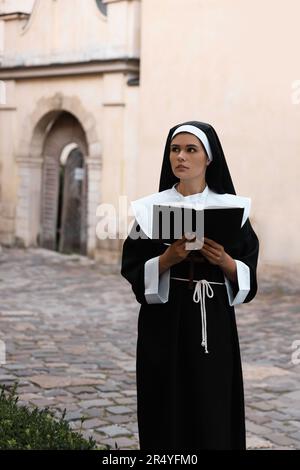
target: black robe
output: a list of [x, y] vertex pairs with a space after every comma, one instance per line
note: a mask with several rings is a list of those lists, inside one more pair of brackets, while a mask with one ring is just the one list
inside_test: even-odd
[[[130, 282], [137, 301], [141, 304], [138, 320], [138, 332], [136, 356], [137, 410], [140, 450], [157, 451], [175, 450], [184, 451], [213, 449], [218, 450], [246, 449], [243, 380], [238, 336], [234, 307], [230, 306], [225, 285], [212, 285], [215, 297], [205, 299], [207, 320], [208, 355], [201, 345], [202, 335], [200, 304], [193, 301], [194, 286], [189, 290], [188, 282], [170, 279], [169, 297], [167, 303], [149, 304], [145, 300], [144, 266], [146, 261], [163, 253], [168, 248], [164, 244], [141, 238], [134, 240], [128, 236], [123, 245], [121, 274]], [[259, 242], [248, 218], [241, 230], [240, 244], [228, 252], [234, 259], [242, 260], [250, 269], [250, 290], [244, 302], [249, 302], [255, 297], [257, 290], [256, 270], [259, 247]], [[194, 279], [205, 279], [209, 281], [224, 282], [224, 275], [219, 267], [210, 263], [206, 259], [206, 263], [195, 263]], [[171, 277], [189, 278], [189, 263], [185, 260], [170, 267]], [[238, 288], [231, 282], [234, 293]], [[135, 227], [140, 228], [135, 220]]]

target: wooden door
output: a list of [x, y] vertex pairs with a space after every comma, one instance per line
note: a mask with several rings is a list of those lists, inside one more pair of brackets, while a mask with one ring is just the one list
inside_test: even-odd
[[81, 253], [82, 241], [82, 223], [84, 212], [84, 184], [85, 170], [83, 165], [84, 161], [82, 153], [79, 148], [72, 150], [66, 161], [62, 178], [63, 182], [62, 199], [61, 217], [59, 225], [59, 230], [60, 234], [58, 251], [65, 253]]

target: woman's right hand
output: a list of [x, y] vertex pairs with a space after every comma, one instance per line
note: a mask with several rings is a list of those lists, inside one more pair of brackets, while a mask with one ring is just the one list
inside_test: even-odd
[[160, 257], [161, 271], [160, 269], [160, 273], [185, 259], [192, 250], [185, 249], [185, 243], [195, 241], [196, 235], [192, 238], [188, 238], [185, 234], [183, 237], [177, 240], [170, 245]]

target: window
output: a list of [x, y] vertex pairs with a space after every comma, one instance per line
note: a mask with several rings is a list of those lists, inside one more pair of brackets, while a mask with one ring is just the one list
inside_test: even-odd
[[102, 14], [107, 15], [107, 4], [105, 4], [104, 5], [103, 0], [96, 0], [96, 3], [98, 7]]

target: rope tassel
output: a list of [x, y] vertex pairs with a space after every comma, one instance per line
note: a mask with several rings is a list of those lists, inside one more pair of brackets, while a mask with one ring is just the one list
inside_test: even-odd
[[[201, 318], [202, 328], [202, 340], [201, 344], [205, 349], [205, 353], [209, 353], [208, 349], [207, 332], [207, 328], [206, 307], [205, 301], [206, 295], [209, 299], [214, 297], [214, 292], [210, 284], [216, 284], [223, 285], [226, 283], [215, 282], [211, 281], [207, 281], [205, 278], [200, 280], [192, 280], [196, 283], [193, 295], [193, 301], [196, 303], [200, 303]], [[172, 279], [176, 279], [186, 281], [190, 281], [187, 279], [179, 278], [175, 277], [171, 277]]]

